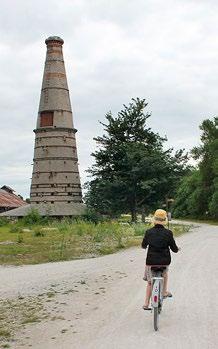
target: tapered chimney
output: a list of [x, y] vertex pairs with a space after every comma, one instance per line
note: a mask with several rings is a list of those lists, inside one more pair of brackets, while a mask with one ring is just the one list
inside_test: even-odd
[[30, 202], [35, 206], [42, 204], [49, 204], [50, 207], [57, 204], [59, 208], [63, 208], [63, 216], [65, 211], [64, 207], [67, 207], [67, 212], [70, 213], [70, 207], [82, 202], [82, 196], [79, 172], [78, 167], [78, 160], [75, 135], [77, 130], [74, 127], [69, 93], [65, 68], [62, 49], [64, 41], [60, 37], [52, 36], [45, 40], [47, 51], [41, 93], [37, 123], [35, 131], [35, 142], [33, 168], [30, 198]]

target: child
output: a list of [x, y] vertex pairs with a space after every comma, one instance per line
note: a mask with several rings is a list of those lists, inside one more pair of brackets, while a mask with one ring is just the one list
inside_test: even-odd
[[156, 209], [154, 216], [154, 226], [146, 231], [142, 243], [142, 248], [146, 249], [148, 245], [148, 249], [145, 270], [145, 274], [143, 279], [147, 281], [146, 295], [145, 299], [145, 303], [143, 306], [143, 310], [152, 310], [149, 306], [152, 288], [151, 282], [152, 274], [151, 267], [152, 265], [159, 266], [166, 266], [166, 269], [163, 274], [164, 279], [163, 292], [163, 297], [172, 297], [171, 293], [167, 291], [168, 271], [168, 267], [171, 262], [170, 248], [173, 252], [177, 253], [179, 250], [173, 237], [172, 231], [168, 230], [164, 226], [167, 222], [167, 215], [166, 211], [161, 209]]

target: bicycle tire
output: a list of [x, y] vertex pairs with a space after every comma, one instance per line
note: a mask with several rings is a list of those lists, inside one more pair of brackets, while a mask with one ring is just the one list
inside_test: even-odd
[[153, 308], [154, 316], [154, 330], [156, 331], [158, 330], [159, 320], [159, 311], [158, 307], [154, 307], [156, 308]]
[[158, 311], [160, 315], [161, 314], [163, 305], [163, 301], [162, 303], [159, 299]]

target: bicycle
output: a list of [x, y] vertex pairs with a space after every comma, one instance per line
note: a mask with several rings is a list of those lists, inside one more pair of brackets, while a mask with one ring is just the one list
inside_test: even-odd
[[157, 331], [159, 327], [159, 316], [162, 310], [163, 304], [163, 272], [165, 271], [166, 267], [167, 266], [152, 266], [151, 268], [153, 276], [152, 279], [152, 290], [151, 303], [154, 316], [153, 318], [154, 322], [154, 330]]

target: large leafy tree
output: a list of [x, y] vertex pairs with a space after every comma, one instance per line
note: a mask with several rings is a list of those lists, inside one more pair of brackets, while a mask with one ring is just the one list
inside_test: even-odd
[[161, 137], [147, 126], [147, 121], [151, 114], [143, 112], [147, 105], [144, 99], [133, 99], [128, 106], [124, 105], [124, 107], [115, 118], [110, 112], [106, 114], [107, 123], [101, 123], [104, 127], [104, 135], [94, 138], [99, 148], [92, 155], [95, 159], [95, 164], [89, 169], [92, 179], [88, 184], [88, 189], [86, 199], [88, 205], [105, 214], [118, 215], [125, 212], [131, 212], [132, 220], [136, 221], [136, 215], [138, 210], [152, 209], [165, 201], [166, 197], [173, 194], [179, 179], [183, 176], [186, 171], [187, 155], [182, 150], [178, 151], [173, 155], [173, 149], [164, 150], [163, 145], [166, 139]]
[[174, 212], [173, 212], [176, 217], [187, 217], [189, 216], [194, 217], [198, 217], [200, 212], [202, 212], [202, 205], [203, 199], [202, 195], [201, 184], [202, 178], [199, 170], [195, 169], [192, 173], [184, 177], [181, 182], [178, 188], [174, 205]]
[[198, 166], [188, 177], [184, 178], [178, 190], [176, 198], [174, 211], [177, 216], [189, 216], [199, 218], [211, 217], [212, 218], [218, 218], [218, 127], [218, 118], [216, 117], [212, 120], [208, 119], [204, 120], [200, 126], [202, 132], [201, 137], [201, 145], [192, 149], [191, 153], [195, 160], [198, 160]]

